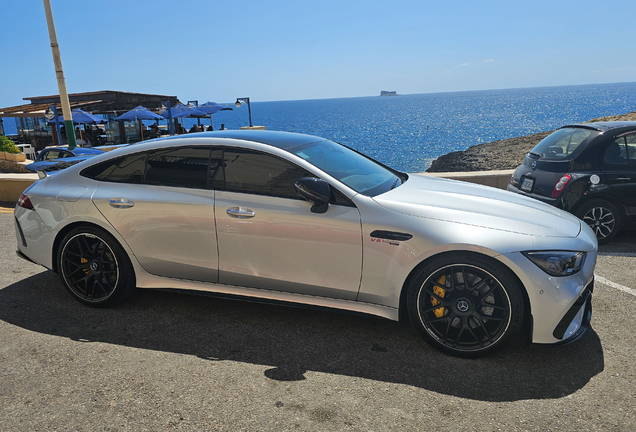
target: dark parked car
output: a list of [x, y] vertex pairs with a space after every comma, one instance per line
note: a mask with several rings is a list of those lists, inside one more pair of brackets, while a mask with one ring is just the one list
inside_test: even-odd
[[515, 171], [508, 186], [508, 190], [532, 197], [572, 213], [587, 223], [594, 231], [600, 244], [609, 240], [624, 226], [633, 226], [636, 222], [636, 122], [598, 122], [564, 126], [541, 141], [527, 154], [523, 163]]
[[104, 153], [104, 151], [94, 148], [87, 148], [77, 147], [71, 151], [65, 146], [62, 147], [49, 147], [42, 150], [33, 163], [26, 165], [26, 168], [31, 171], [58, 169], [64, 168], [82, 161], [91, 156]]

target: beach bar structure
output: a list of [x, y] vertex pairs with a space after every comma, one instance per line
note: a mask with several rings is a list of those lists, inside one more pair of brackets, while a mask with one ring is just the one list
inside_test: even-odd
[[[163, 102], [169, 101], [172, 107], [180, 103], [177, 97], [173, 96], [104, 90], [100, 91], [68, 94], [72, 110], [77, 108], [94, 114], [103, 115], [108, 122], [102, 126], [105, 133], [103, 139], [105, 144], [121, 144], [138, 140], [140, 133], [138, 122], [119, 122], [113, 121], [116, 117], [140, 105], [158, 113]], [[45, 112], [49, 106], [53, 105], [57, 107], [59, 116], [61, 117], [61, 107], [59, 95], [22, 98], [31, 102], [26, 104], [4, 108], [0, 108], [0, 133], [4, 133], [3, 123], [9, 121], [15, 121], [18, 142], [34, 144], [38, 150], [50, 145], [58, 145], [57, 134], [55, 124], [50, 125], [45, 116]]]

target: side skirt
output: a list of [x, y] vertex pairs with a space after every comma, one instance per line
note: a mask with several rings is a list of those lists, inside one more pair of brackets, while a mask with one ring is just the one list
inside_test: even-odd
[[282, 303], [292, 306], [325, 308], [376, 316], [391, 320], [398, 321], [399, 317], [399, 309], [379, 305], [348, 300], [344, 300], [301, 294], [290, 293], [221, 284], [205, 283], [194, 281], [158, 277], [146, 274], [138, 283], [138, 288], [152, 289], [183, 290], [202, 292], [230, 298], [271, 303]]

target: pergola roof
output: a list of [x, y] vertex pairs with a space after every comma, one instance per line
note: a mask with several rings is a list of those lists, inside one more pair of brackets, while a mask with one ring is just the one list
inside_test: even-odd
[[[175, 105], [179, 102], [177, 97], [164, 95], [136, 93], [104, 90], [106, 91], [100, 91], [69, 94], [69, 101], [72, 109], [79, 108], [97, 114], [120, 114], [134, 108], [139, 105], [144, 106], [152, 110], [157, 109], [161, 106], [161, 102], [166, 100]], [[44, 113], [48, 106], [55, 104], [59, 110], [61, 107], [59, 94], [46, 96], [27, 97], [22, 99], [31, 101], [31, 103], [5, 108], [0, 108], [0, 117], [44, 117]]]

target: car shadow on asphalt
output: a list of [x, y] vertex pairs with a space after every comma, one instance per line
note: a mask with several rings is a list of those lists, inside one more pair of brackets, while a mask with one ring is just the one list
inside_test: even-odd
[[44, 271], [0, 290], [0, 320], [25, 329], [87, 343], [98, 342], [195, 356], [212, 361], [234, 361], [267, 366], [263, 378], [284, 381], [301, 381], [308, 371], [334, 374], [413, 386], [444, 394], [484, 401], [512, 401], [524, 399], [560, 398], [576, 392], [604, 369], [603, 350], [597, 334], [591, 329], [576, 343], [564, 346], [527, 346], [521, 337], [501, 352], [485, 359], [465, 360], [445, 355], [428, 346], [408, 324], [371, 317], [240, 301], [154, 290], [140, 290], [122, 304], [106, 309], [96, 309], [80, 305], [67, 294], [55, 273]]

